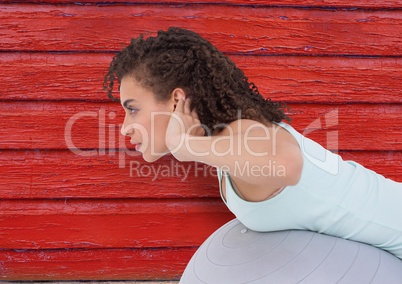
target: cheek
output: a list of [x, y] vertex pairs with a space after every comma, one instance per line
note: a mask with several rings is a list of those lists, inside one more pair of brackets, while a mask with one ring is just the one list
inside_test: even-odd
[[[154, 127], [155, 132], [154, 132], [156, 137], [160, 137], [165, 136], [166, 131], [169, 121], [168, 119], [164, 118], [162, 118], [155, 123]], [[163, 140], [164, 142], [164, 139]]]
[[152, 131], [152, 133], [154, 137], [154, 141], [155, 145], [165, 146], [165, 137], [166, 131], [169, 121], [170, 117], [166, 116], [167, 115], [162, 115], [162, 116], [155, 120], [154, 123]]
[[161, 113], [154, 116], [152, 122], [154, 129], [160, 131], [166, 131], [166, 129], [170, 119], [170, 117], [169, 113], [165, 112], [161, 112]]

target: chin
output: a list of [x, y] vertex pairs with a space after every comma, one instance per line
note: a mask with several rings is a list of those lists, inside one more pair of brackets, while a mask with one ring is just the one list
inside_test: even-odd
[[166, 154], [159, 155], [155, 155], [145, 154], [145, 152], [142, 156], [145, 161], [149, 163], [155, 162], [156, 161], [163, 157]]
[[154, 162], [158, 160], [164, 156], [170, 153], [168, 150], [168, 148], [166, 146], [158, 145], [154, 148], [157, 148], [152, 150], [148, 148], [143, 149], [145, 150], [142, 154], [143, 159], [147, 162], [150, 163]]

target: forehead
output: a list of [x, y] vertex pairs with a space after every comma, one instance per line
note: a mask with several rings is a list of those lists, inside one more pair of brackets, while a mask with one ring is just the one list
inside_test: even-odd
[[140, 83], [131, 76], [124, 76], [120, 84], [120, 93], [127, 94], [137, 90], [143, 88]]
[[137, 101], [149, 100], [153, 100], [154, 96], [153, 92], [145, 88], [136, 80], [131, 76], [126, 76], [121, 80], [120, 89], [120, 97], [122, 102], [129, 99], [133, 99]]

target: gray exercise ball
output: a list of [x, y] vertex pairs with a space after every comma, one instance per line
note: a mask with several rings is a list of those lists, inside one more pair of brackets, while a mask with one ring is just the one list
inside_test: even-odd
[[198, 249], [188, 264], [182, 276], [180, 284], [190, 284], [205, 283], [209, 284], [272, 283], [310, 283], [324, 284], [333, 283], [351, 283], [355, 284], [366, 283], [391, 284], [402, 283], [402, 261], [398, 258], [387, 252], [369, 245], [309, 231], [293, 230], [261, 233], [249, 230], [236, 219], [234, 219], [223, 226], [211, 235]]

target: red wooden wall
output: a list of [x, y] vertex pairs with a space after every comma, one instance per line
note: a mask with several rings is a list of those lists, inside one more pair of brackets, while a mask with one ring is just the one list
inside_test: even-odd
[[[213, 231], [233, 217], [219, 200], [218, 187], [214, 171], [200, 164], [180, 163], [167, 157], [155, 164], [147, 164], [128, 150], [129, 144], [119, 133], [122, 111], [118, 104], [109, 102], [102, 90], [102, 76], [114, 54], [140, 33], [151, 34], [171, 26], [186, 27], [199, 32], [232, 58], [260, 88], [261, 93], [274, 99], [286, 101], [291, 106], [294, 127], [343, 155], [398, 181], [402, 181], [402, 0], [321, 0], [264, 0], [144, 1], [140, 4], [128, 0], [112, 1], [102, 4], [97, 0], [43, 1], [1, 1], [0, 10], [0, 280], [120, 280], [178, 279], [194, 251]], [[156, 178], [152, 172], [160, 170]]]

